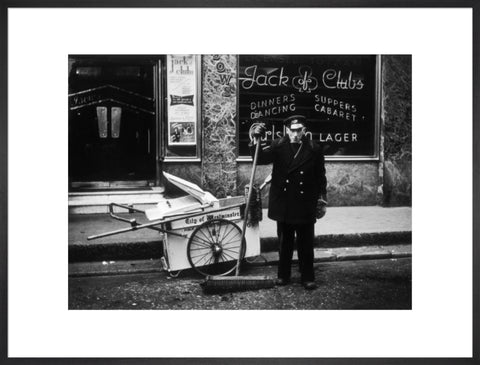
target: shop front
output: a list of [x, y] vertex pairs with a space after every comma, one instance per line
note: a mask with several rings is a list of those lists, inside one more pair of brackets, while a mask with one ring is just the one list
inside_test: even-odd
[[[256, 122], [267, 123], [267, 132], [266, 143], [284, 134], [282, 119], [294, 114], [304, 114], [309, 122], [307, 136], [322, 143], [325, 151], [330, 204], [335, 205], [372, 205], [384, 203], [383, 190], [385, 186], [385, 150], [405, 156], [405, 150], [411, 161], [411, 118], [410, 105], [411, 60], [409, 56], [347, 55], [168, 55], [104, 56], [71, 55], [69, 59], [69, 204], [74, 207], [74, 201], [95, 195], [97, 202], [108, 195], [110, 200], [121, 194], [123, 199], [133, 204], [151, 204], [165, 193], [163, 170], [195, 183], [220, 198], [242, 194], [251, 166], [248, 150], [250, 125]], [[393, 165], [400, 177], [402, 194], [411, 195], [409, 159]], [[385, 113], [391, 102], [400, 99], [405, 101], [406, 110], [398, 110], [395, 119]], [[405, 143], [390, 141], [388, 131], [395, 122]], [[270, 173], [269, 165], [258, 170], [258, 182]], [[400, 74], [410, 75], [402, 84], [389, 82]]]

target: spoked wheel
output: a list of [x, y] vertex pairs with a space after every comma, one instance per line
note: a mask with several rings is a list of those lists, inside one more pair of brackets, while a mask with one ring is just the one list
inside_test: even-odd
[[244, 258], [246, 248], [245, 239], [241, 240], [241, 230], [238, 225], [230, 221], [223, 219], [213, 219], [202, 224], [193, 231], [189, 239], [187, 247], [187, 256], [191, 267], [201, 274], [207, 276], [215, 276], [226, 275], [232, 272], [236, 268], [239, 255], [241, 255], [240, 259]]

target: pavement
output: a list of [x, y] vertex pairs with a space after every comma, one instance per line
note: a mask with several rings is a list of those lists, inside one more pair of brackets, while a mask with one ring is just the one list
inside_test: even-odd
[[[411, 240], [412, 236], [411, 207], [396, 207], [388, 208], [377, 206], [368, 206], [364, 207], [329, 207], [326, 216], [316, 222], [315, 229], [315, 258], [316, 262], [361, 259], [411, 257]], [[162, 254], [162, 234], [154, 230], [144, 229], [87, 241], [88, 236], [129, 227], [129, 224], [112, 219], [108, 214], [92, 214], [88, 215], [69, 215], [69, 275], [74, 276], [101, 274], [161, 271], [160, 258]], [[260, 229], [261, 255], [254, 264], [274, 264], [278, 259], [278, 244], [276, 236], [276, 223], [267, 217], [267, 210], [264, 209]], [[139, 223], [148, 223], [143, 214], [129, 214], [124, 217], [136, 218]]]

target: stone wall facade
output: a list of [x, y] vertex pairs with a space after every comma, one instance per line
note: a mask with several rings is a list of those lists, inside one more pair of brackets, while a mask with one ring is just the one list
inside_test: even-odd
[[407, 55], [393, 56], [382, 56], [382, 108], [384, 157], [383, 166], [383, 205], [388, 206], [410, 206], [412, 198], [412, 112], [411, 97], [412, 89], [411, 56]]
[[204, 55], [202, 59], [202, 140], [202, 168], [201, 179], [203, 188], [218, 198], [223, 198], [227, 196], [233, 196], [237, 194], [237, 165], [236, 161], [237, 105], [237, 57], [233, 55]]
[[366, 162], [351, 161], [349, 162], [335, 162], [326, 162], [326, 169], [328, 185], [327, 186], [327, 196], [330, 206], [355, 206], [376, 205], [378, 201], [379, 180], [378, 161]]

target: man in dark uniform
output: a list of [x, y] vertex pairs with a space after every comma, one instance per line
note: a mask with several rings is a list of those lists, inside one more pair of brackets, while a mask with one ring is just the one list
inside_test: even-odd
[[[326, 181], [323, 152], [319, 143], [311, 141], [305, 136], [306, 128], [306, 117], [298, 115], [294, 115], [284, 120], [287, 135], [272, 142], [271, 146], [259, 149], [258, 164], [273, 164], [269, 201], [268, 218], [277, 221], [277, 231], [280, 244], [277, 285], [285, 285], [289, 283], [291, 276], [291, 266], [295, 236], [296, 235], [301, 281], [306, 290], [316, 289], [313, 264], [314, 260], [313, 242], [314, 238], [314, 226], [316, 219], [324, 216], [326, 212]], [[253, 136], [259, 137], [264, 134], [265, 128], [263, 124], [258, 124], [252, 127]], [[253, 156], [255, 149], [254, 142], [250, 148]]]

